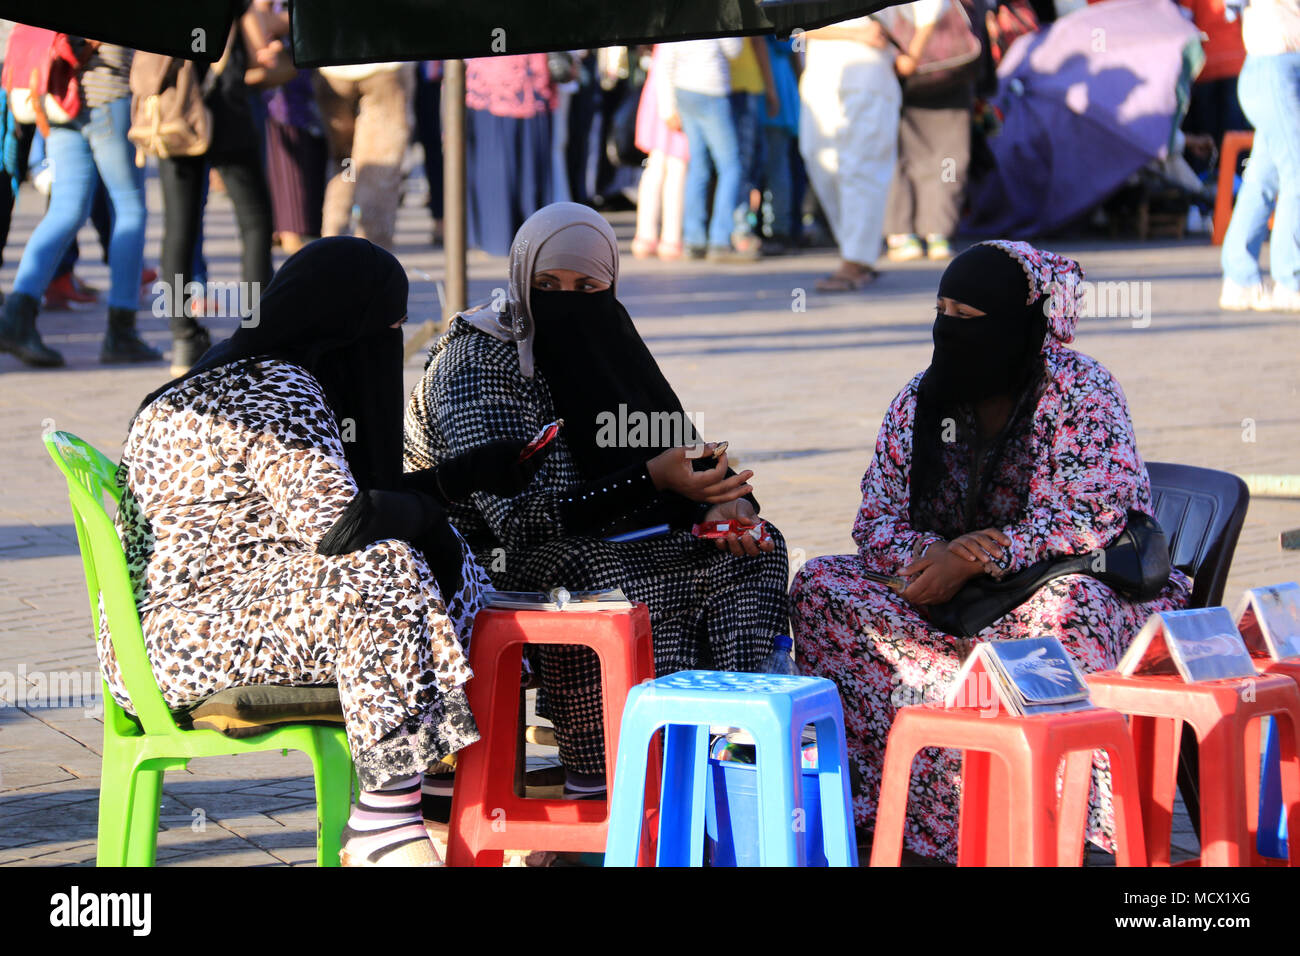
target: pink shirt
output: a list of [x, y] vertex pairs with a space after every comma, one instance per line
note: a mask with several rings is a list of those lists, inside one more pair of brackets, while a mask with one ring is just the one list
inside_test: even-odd
[[496, 116], [521, 119], [527, 119], [553, 109], [555, 105], [555, 91], [550, 76], [546, 53], [476, 58], [466, 60], [466, 103], [468, 108], [487, 111]]

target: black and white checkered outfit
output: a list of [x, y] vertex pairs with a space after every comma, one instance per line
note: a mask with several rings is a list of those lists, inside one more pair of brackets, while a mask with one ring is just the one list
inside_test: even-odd
[[[696, 667], [743, 671], [756, 669], [787, 625], [787, 561], [784, 539], [771, 527], [777, 548], [756, 557], [737, 557], [695, 538], [685, 529], [645, 541], [616, 543], [565, 530], [565, 499], [574, 492], [606, 495], [632, 512], [645, 507], [646, 490], [635, 487], [643, 478], [620, 475], [618, 485], [584, 482], [561, 433], [527, 491], [509, 499], [481, 492], [450, 508], [451, 518], [499, 589], [521, 590], [622, 588], [629, 598], [649, 606], [658, 675]], [[542, 374], [530, 380], [520, 374], [516, 345], [481, 332], [458, 318], [432, 351], [423, 378], [412, 395], [405, 418], [405, 469], [424, 469], [493, 439], [529, 440], [556, 415]], [[540, 666], [547, 715], [554, 721], [562, 764], [573, 771], [592, 775], [605, 772], [598, 661], [587, 648], [554, 646], [541, 649]], [[620, 527], [640, 527], [625, 514]]]

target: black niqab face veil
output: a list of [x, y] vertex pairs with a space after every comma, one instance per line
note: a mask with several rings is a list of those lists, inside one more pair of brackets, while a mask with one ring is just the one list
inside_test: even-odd
[[[1042, 354], [1048, 327], [1042, 296], [1030, 297], [1030, 280], [1020, 262], [998, 245], [976, 244], [952, 260], [941, 278], [937, 294], [983, 311], [983, 316], [961, 318], [938, 313], [933, 329], [934, 349], [931, 363], [919, 385], [913, 433], [910, 491], [913, 518], [917, 518], [935, 489], [943, 468], [942, 420], [958, 407], [1003, 394], [1019, 399], [1038, 384], [1044, 369]], [[999, 446], [987, 459], [984, 476], [992, 473], [1002, 445], [1033, 411], [1032, 403], [1017, 400], [1013, 417], [999, 438]]]
[[272, 358], [304, 367], [319, 382], [339, 426], [349, 467], [361, 489], [396, 489], [402, 474], [403, 340], [400, 328], [390, 328], [406, 315], [408, 284], [404, 269], [392, 254], [362, 238], [330, 237], [313, 241], [286, 261], [262, 293], [255, 313], [227, 340], [211, 348], [190, 371], [147, 396], [141, 409], [171, 388], [213, 368], [253, 359]]

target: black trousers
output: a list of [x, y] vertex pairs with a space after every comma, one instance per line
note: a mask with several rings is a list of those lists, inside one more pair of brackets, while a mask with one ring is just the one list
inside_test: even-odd
[[[211, 158], [202, 156], [160, 159], [159, 166], [164, 205], [164, 228], [161, 257], [160, 279], [171, 284], [181, 275], [182, 288], [191, 281], [193, 256], [201, 224], [203, 185], [210, 164], [219, 171], [234, 207], [241, 246], [241, 280], [263, 291], [272, 278], [271, 244], [272, 224], [270, 197], [264, 169], [256, 151], [250, 151]], [[168, 313], [173, 336], [189, 335], [196, 326], [195, 320], [173, 306], [184, 299], [179, 293], [168, 300]]]

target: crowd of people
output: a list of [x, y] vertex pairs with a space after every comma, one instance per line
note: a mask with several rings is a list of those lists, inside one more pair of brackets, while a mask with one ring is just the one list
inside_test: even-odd
[[[780, 40], [770, 35], [467, 60], [468, 240], [473, 247], [504, 257], [521, 222], [548, 202], [573, 200], [598, 207], [633, 198], [637, 209], [633, 256], [743, 262], [827, 241], [838, 248], [841, 262], [815, 285], [822, 292], [859, 290], [876, 278], [878, 259], [950, 258], [973, 156], [972, 110], [995, 81], [994, 65], [1014, 39], [1081, 5], [1077, 0], [917, 0]], [[76, 276], [77, 232], [88, 217], [96, 224], [111, 272], [103, 362], [154, 362], [162, 356], [135, 331], [142, 287], [164, 303], [172, 334], [172, 372], [189, 369], [212, 343], [200, 319], [223, 308], [206, 293], [202, 213], [210, 188], [223, 189], [233, 202], [241, 247], [239, 308], [247, 311], [272, 277], [274, 248], [289, 256], [315, 237], [354, 234], [391, 249], [410, 145], [421, 144], [433, 243], [442, 231], [442, 63], [382, 63], [297, 70], [284, 47], [290, 24], [284, 0], [254, 0], [238, 20], [217, 64], [189, 64], [210, 125], [209, 136], [183, 150], [155, 150], [164, 228], [157, 270], [144, 257], [146, 143], [128, 138], [151, 91], [180, 80], [170, 59], [76, 38], [84, 110], [67, 123], [22, 125], [4, 108], [0, 224], [3, 241], [18, 184], [27, 176], [48, 196], [48, 211], [26, 245], [0, 320], [0, 347], [32, 366], [58, 366], [64, 359], [36, 331], [39, 309], [92, 305], [102, 297]], [[1179, 0], [1201, 32], [1206, 57], [1183, 124], [1193, 164], [1209, 163], [1225, 132], [1255, 124], [1258, 141], [1223, 253], [1224, 309], [1300, 309], [1300, 255], [1289, 175], [1297, 150], [1292, 0], [1256, 0], [1238, 17], [1239, 0]], [[1276, 198], [1271, 284], [1264, 281], [1256, 260]], [[10, 25], [0, 27], [0, 60], [4, 57]], [[935, 56], [958, 66], [935, 70]]]
[[[756, 37], [467, 60], [468, 238], [471, 246], [504, 257], [522, 220], [549, 202], [571, 200], [599, 206], [635, 197], [637, 220], [633, 254], [671, 259], [752, 260], [827, 238], [839, 245], [845, 262], [820, 286], [826, 290], [858, 288], [871, 278], [886, 230], [890, 257], [948, 257], [962, 199], [975, 71], [965, 68], [942, 90], [913, 103], [900, 92], [900, 82], [951, 0], [921, 0], [786, 40]], [[142, 291], [162, 280], [176, 374], [192, 366], [212, 343], [201, 319], [222, 307], [204, 294], [203, 211], [210, 188], [224, 190], [234, 205], [241, 250], [241, 307], [271, 280], [274, 248], [290, 256], [312, 238], [352, 233], [391, 250], [409, 145], [421, 143], [433, 242], [440, 242], [442, 223], [442, 63], [391, 63], [296, 70], [284, 47], [289, 21], [283, 0], [255, 0], [237, 21], [220, 60], [182, 68], [208, 115], [209, 136], [164, 150], [130, 137], [152, 92], [183, 87], [175, 62], [75, 37], [86, 109], [71, 120], [40, 130], [5, 113], [4, 233], [19, 182], [28, 176], [48, 195], [48, 211], [26, 247], [0, 323], [0, 347], [33, 366], [60, 366], [63, 356], [43, 342], [36, 328], [39, 309], [94, 304], [100, 295], [76, 277], [76, 233], [90, 215], [100, 229], [112, 275], [109, 325], [101, 356], [104, 362], [155, 362], [162, 356], [139, 336], [133, 319]], [[144, 262], [145, 159], [156, 162], [162, 194], [163, 239], [156, 270]]]

